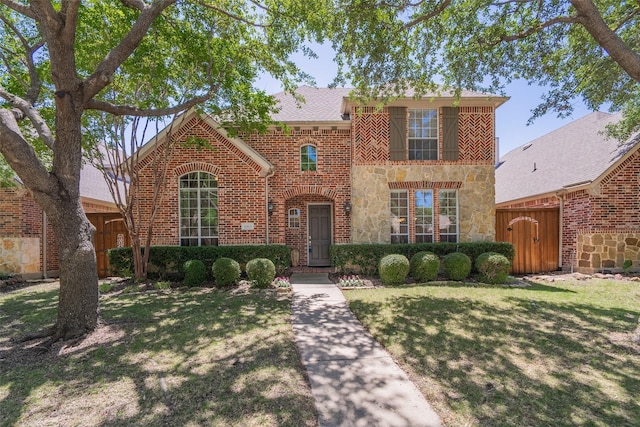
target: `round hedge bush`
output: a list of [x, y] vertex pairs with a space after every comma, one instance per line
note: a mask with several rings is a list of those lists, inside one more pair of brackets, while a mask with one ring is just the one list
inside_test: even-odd
[[212, 266], [212, 270], [216, 286], [220, 287], [224, 287], [236, 284], [240, 276], [241, 272], [240, 265], [233, 259], [225, 257], [221, 257], [216, 260]]
[[410, 266], [409, 260], [405, 256], [398, 254], [392, 254], [384, 257], [379, 261], [378, 269], [382, 283], [385, 285], [400, 285], [404, 283], [408, 274]]
[[183, 282], [185, 286], [191, 287], [200, 286], [207, 282], [207, 270], [203, 262], [199, 260], [189, 260], [184, 263], [183, 267], [185, 274], [184, 280]]
[[431, 252], [424, 251], [416, 253], [411, 259], [410, 264], [410, 274], [417, 282], [425, 282], [435, 280], [438, 274], [440, 266], [440, 261], [438, 256]]
[[445, 276], [450, 280], [459, 281], [465, 280], [470, 274], [472, 266], [472, 261], [467, 255], [461, 252], [454, 252], [445, 256], [443, 260], [443, 268]]
[[493, 284], [505, 283], [509, 274], [510, 268], [510, 262], [504, 255], [493, 252], [486, 252], [476, 257], [475, 266], [479, 273], [479, 279], [483, 282]]
[[249, 261], [246, 265], [246, 270], [249, 280], [253, 281], [255, 287], [260, 288], [268, 288], [274, 280], [276, 272], [274, 263], [270, 260], [265, 258], [256, 258]]

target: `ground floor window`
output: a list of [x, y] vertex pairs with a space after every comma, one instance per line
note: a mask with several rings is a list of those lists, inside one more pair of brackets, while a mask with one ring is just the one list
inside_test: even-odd
[[459, 226], [458, 221], [459, 215], [457, 190], [418, 189], [413, 191], [405, 190], [390, 190], [390, 219], [391, 227], [390, 234], [392, 243], [406, 243], [457, 242]]
[[204, 172], [192, 172], [179, 177], [180, 231], [180, 246], [209, 246], [218, 244], [218, 195], [217, 180], [214, 175]]

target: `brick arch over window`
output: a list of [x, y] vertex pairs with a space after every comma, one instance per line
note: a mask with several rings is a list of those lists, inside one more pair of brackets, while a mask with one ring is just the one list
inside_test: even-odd
[[175, 178], [182, 176], [187, 173], [198, 171], [207, 172], [217, 177], [222, 169], [218, 166], [203, 162], [192, 162], [183, 164], [177, 167], [173, 170], [173, 174]]
[[287, 200], [300, 195], [308, 195], [306, 194], [318, 195], [334, 200], [337, 198], [337, 190], [329, 188], [320, 186], [295, 186], [283, 192], [283, 196], [285, 200]]

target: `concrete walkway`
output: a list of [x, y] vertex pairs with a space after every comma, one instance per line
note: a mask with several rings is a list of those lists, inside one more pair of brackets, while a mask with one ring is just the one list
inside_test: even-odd
[[342, 292], [328, 278], [327, 274], [298, 273], [291, 276], [293, 292], [292, 321], [298, 347], [309, 377], [319, 416], [320, 427], [352, 426], [435, 427], [441, 426], [441, 422], [424, 397], [406, 375], [395, 363], [387, 351], [376, 342], [355, 317], [348, 307]]

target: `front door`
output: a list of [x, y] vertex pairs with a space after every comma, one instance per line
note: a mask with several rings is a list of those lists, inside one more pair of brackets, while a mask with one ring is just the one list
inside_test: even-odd
[[331, 205], [308, 205], [309, 223], [309, 247], [308, 266], [330, 266], [329, 248], [331, 243]]

